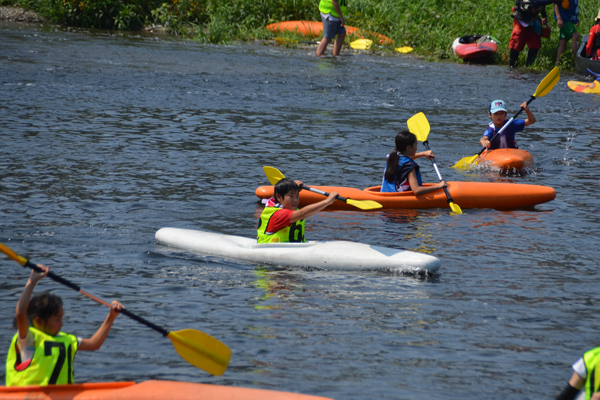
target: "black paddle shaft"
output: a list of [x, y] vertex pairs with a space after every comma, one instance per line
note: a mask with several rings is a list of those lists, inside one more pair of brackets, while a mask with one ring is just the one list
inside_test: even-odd
[[[432, 156], [430, 160], [432, 163], [440, 181], [440, 182], [443, 180], [435, 162], [435, 157]], [[443, 189], [447, 197], [448, 204], [449, 203], [453, 203], [453, 200], [446, 186]], [[422, 142], [427, 150], [430, 150], [427, 139], [426, 141]]]
[[[331, 194], [326, 192], [315, 188], [309, 187], [303, 184], [299, 187], [302, 189], [308, 190], [327, 197]], [[347, 204], [347, 200], [349, 199], [343, 197], [337, 194], [336, 199], [343, 202]]]
[[[108, 304], [96, 297], [82, 290], [82, 288], [76, 284], [68, 280], [57, 275], [50, 271], [47, 276], [53, 280], [66, 286], [91, 298], [101, 303]], [[169, 334], [169, 330], [167, 330], [152, 323], [137, 315], [132, 313], [123, 307], [119, 312], [161, 333], [165, 337]], [[24, 266], [32, 269], [38, 272], [43, 273], [44, 271], [39, 267], [35, 264], [27, 260]]]
[[[508, 123], [507, 123], [495, 134], [492, 137], [489, 141], [490, 141], [490, 143], [498, 137], [512, 122], [512, 121], [525, 109], [521, 107], [519, 111], [510, 119]], [[528, 105], [536, 98], [535, 96], [531, 96], [529, 100], [527, 101], [527, 105]], [[486, 147], [483, 147], [481, 151], [476, 155], [479, 156], [486, 150]]]

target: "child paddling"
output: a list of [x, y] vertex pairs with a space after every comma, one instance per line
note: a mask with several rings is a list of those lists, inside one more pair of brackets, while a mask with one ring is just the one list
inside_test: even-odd
[[322, 210], [333, 203], [338, 195], [338, 192], [333, 192], [325, 199], [317, 203], [311, 204], [301, 209], [298, 209], [299, 201], [299, 192], [302, 186], [302, 181], [294, 181], [288, 178], [283, 178], [276, 183], [274, 189], [274, 196], [268, 200], [266, 206], [261, 215], [257, 231], [258, 243], [297, 242], [304, 242], [304, 220]]
[[412, 133], [408, 131], [401, 131], [396, 135], [395, 142], [395, 147], [389, 155], [384, 174], [380, 192], [400, 192], [412, 190], [416, 196], [423, 195], [448, 186], [443, 180], [437, 184], [423, 187], [418, 164], [413, 159], [424, 157], [430, 158], [435, 156], [431, 150], [417, 153], [417, 137]]
[[16, 310], [16, 315], [13, 325], [18, 331], [14, 336], [11, 342], [6, 363], [6, 386], [18, 386], [60, 384], [74, 383], [73, 361], [77, 350], [94, 351], [101, 347], [122, 307], [117, 301], [113, 301], [111, 309], [105, 321], [93, 336], [88, 339], [79, 338], [60, 331], [63, 325], [62, 321], [64, 312], [61, 298], [48, 292], [44, 292], [31, 297], [36, 283], [49, 274], [49, 268], [39, 265], [43, 272], [32, 271], [29, 279], [19, 299]]

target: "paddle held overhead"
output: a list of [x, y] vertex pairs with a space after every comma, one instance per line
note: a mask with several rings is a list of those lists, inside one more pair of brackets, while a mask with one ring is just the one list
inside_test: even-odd
[[[164, 329], [125, 309], [121, 309], [120, 313], [125, 315], [157, 331], [172, 341], [173, 345], [180, 356], [189, 363], [213, 375], [222, 375], [228, 366], [231, 355], [231, 351], [226, 345], [207, 334], [193, 329], [186, 329], [174, 332]], [[51, 279], [68, 287], [92, 299], [97, 302], [111, 308], [111, 304], [91, 294], [86, 292], [79, 286], [49, 271], [48, 275]], [[43, 271], [37, 265], [18, 255], [8, 247], [0, 243], [0, 251], [7, 255], [11, 259], [26, 267], [33, 269], [39, 272]]]

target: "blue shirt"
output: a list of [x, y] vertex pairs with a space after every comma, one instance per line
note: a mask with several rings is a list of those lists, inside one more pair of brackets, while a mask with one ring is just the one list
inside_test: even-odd
[[[520, 119], [518, 120], [513, 120], [509, 126], [497, 137], [492, 141], [489, 150], [501, 148], [518, 148], [518, 147], [515, 141], [515, 133], [519, 132], [523, 130], [525, 126], [525, 120]], [[484, 132], [483, 136], [489, 139], [493, 136], [499, 131], [492, 122], [490, 122], [487, 129]], [[508, 119], [503, 126], [509, 121]]]
[[[566, 11], [562, 6], [562, 1], [557, 1], [558, 7], [559, 12], [564, 23], [565, 22], [570, 21], [574, 24], [578, 24], [578, 16], [579, 12], [578, 7], [578, 0], [568, 0], [569, 7]], [[555, 20], [557, 20], [557, 16], [555, 14]]]
[[417, 179], [419, 186], [423, 186], [418, 164], [411, 158], [401, 155], [399, 160], [396, 174], [393, 182], [388, 182], [385, 178], [385, 169], [384, 171], [384, 175], [380, 192], [399, 192], [410, 191], [411, 189], [408, 179], [408, 176], [413, 169], [415, 170]]

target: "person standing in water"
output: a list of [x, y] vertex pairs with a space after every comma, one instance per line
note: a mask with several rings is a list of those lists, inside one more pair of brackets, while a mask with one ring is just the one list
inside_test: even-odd
[[323, 37], [318, 46], [316, 52], [316, 56], [319, 57], [323, 55], [329, 43], [338, 35], [334, 43], [333, 54], [334, 56], [339, 55], [346, 35], [344, 15], [346, 12], [347, 0], [320, 0], [319, 9], [323, 24]]

